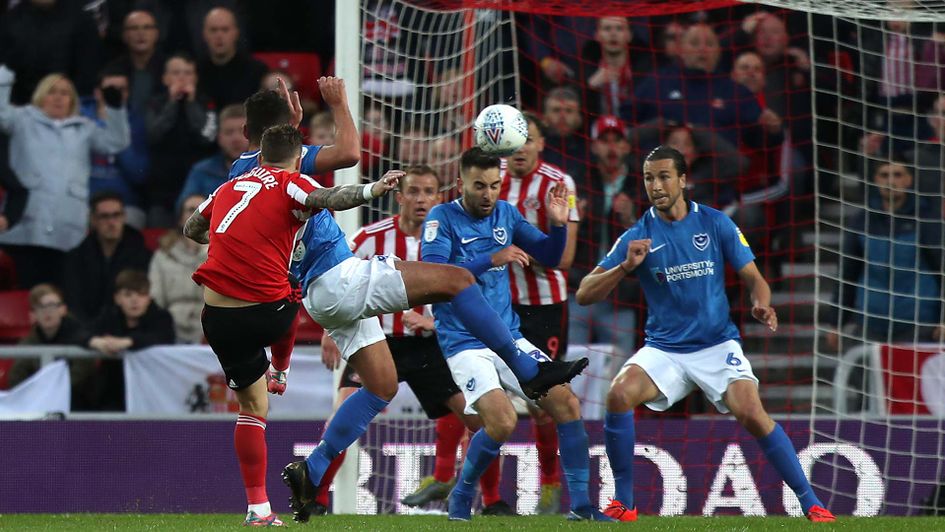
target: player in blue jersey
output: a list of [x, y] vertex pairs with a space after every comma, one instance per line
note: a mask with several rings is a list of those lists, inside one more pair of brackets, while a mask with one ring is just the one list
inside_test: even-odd
[[[477, 147], [462, 154], [458, 185], [463, 194], [457, 200], [433, 208], [425, 221], [421, 247], [422, 260], [431, 262], [455, 264], [474, 275], [491, 307], [499, 314], [520, 349], [538, 360], [550, 360], [542, 351], [523, 338], [519, 330], [519, 318], [512, 310], [508, 265], [514, 262], [526, 268], [532, 257], [542, 264], [558, 265], [566, 244], [569, 213], [566, 187], [562, 182], [552, 189], [547, 211], [551, 229], [548, 236], [529, 223], [514, 206], [498, 199], [502, 184], [498, 158], [487, 154]], [[469, 521], [476, 481], [498, 454], [502, 444], [511, 434], [517, 422], [516, 412], [505, 391], [512, 391], [535, 406], [534, 398], [526, 395], [503, 359], [470, 332], [461, 318], [456, 302], [443, 302], [433, 305], [437, 338], [455, 381], [465, 396], [467, 414], [479, 414], [484, 426], [471, 438], [460, 478], [449, 498], [449, 519]], [[536, 402], [557, 424], [562, 464], [569, 490], [572, 520], [610, 520], [591, 504], [588, 495], [589, 462], [588, 441], [577, 398], [568, 386], [557, 386]]]
[[776, 311], [770, 306], [771, 290], [756, 266], [748, 242], [733, 222], [721, 212], [685, 199], [687, 168], [681, 152], [661, 145], [646, 157], [643, 168], [645, 188], [652, 205], [631, 229], [627, 230], [597, 267], [582, 280], [576, 295], [578, 303], [585, 306], [605, 299], [626, 275], [635, 274], [643, 289], [648, 307], [645, 344], [623, 367], [613, 381], [608, 395], [605, 423], [605, 443], [616, 486], [616, 495], [604, 513], [620, 521], [636, 521], [632, 474], [635, 438], [633, 408], [644, 403], [652, 410], [663, 411], [699, 387], [722, 413], [730, 412], [757, 439], [765, 455], [799, 499], [804, 512], [811, 521], [835, 521], [834, 517], [815, 495], [799, 463], [794, 446], [779, 424], [775, 423], [765, 411], [758, 394], [758, 382], [741, 348], [739, 332], [729, 316], [729, 306], [724, 287], [725, 264], [731, 265], [750, 291], [753, 317], [774, 331], [778, 325]]
[[[360, 143], [359, 136], [349, 109], [343, 79], [331, 77], [322, 77], [317, 80], [323, 99], [331, 110], [337, 131], [335, 144], [328, 146], [303, 145], [299, 172], [303, 174], [312, 175], [352, 166], [360, 160]], [[303, 113], [297, 91], [290, 93], [283, 79], [278, 79], [279, 90], [262, 90], [249, 97], [244, 103], [246, 118], [244, 134], [249, 143], [248, 150], [233, 162], [229, 175], [230, 180], [259, 166], [260, 140], [264, 132], [271, 127], [288, 123], [297, 128], [301, 121]], [[282, 395], [286, 388], [291, 354], [294, 344], [298, 322], [297, 318], [284, 337], [271, 347], [272, 363], [266, 374], [269, 392]], [[331, 213], [325, 209], [313, 214], [319, 224], [329, 223], [325, 219], [333, 221]]]
[[[363, 386], [341, 404], [318, 445], [306, 459], [288, 464], [283, 472], [283, 479], [292, 491], [291, 503], [296, 521], [305, 522], [319, 507], [316, 500], [318, 486], [331, 461], [363, 433], [372, 419], [385, 408], [398, 389], [397, 372], [384, 333], [376, 316], [406, 310], [426, 304], [449, 302], [455, 319], [478, 345], [487, 345], [506, 362], [514, 375], [509, 375], [529, 398], [539, 398], [579, 374], [589, 362], [586, 358], [573, 361], [554, 361], [534, 356], [531, 350], [523, 351], [516, 341], [517, 328], [510, 331], [509, 321], [498, 314], [484, 297], [472, 273], [466, 269], [450, 265], [397, 260], [393, 257], [379, 255], [364, 261], [351, 252], [345, 236], [332, 217], [315, 215], [308, 221], [293, 255], [292, 273], [302, 282], [303, 305], [315, 321], [322, 325], [337, 345], [343, 359], [355, 369]], [[400, 177], [404, 172], [390, 171], [385, 176]], [[436, 224], [426, 224], [425, 231], [435, 231]], [[579, 417], [576, 397], [573, 406]]]

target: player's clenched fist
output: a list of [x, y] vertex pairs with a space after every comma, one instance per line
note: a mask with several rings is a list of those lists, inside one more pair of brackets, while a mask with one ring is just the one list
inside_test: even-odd
[[751, 312], [753, 317], [760, 322], [768, 326], [771, 331], [776, 331], [778, 326], [778, 321], [776, 313], [772, 307], [766, 306], [757, 306], [757, 305], [752, 308]]
[[651, 243], [651, 239], [643, 239], [639, 240], [634, 240], [629, 243], [627, 253], [627, 259], [620, 265], [624, 270], [629, 273], [642, 263], [649, 251]]
[[344, 81], [343, 79], [330, 76], [323, 76], [318, 79], [319, 88], [323, 99], [328, 106], [334, 107], [347, 104]]
[[400, 179], [405, 175], [405, 172], [398, 170], [390, 170], [384, 174], [381, 179], [373, 184], [371, 189], [372, 193], [375, 198], [383, 196], [390, 191], [398, 188]]
[[493, 267], [503, 266], [510, 263], [516, 263], [523, 267], [527, 267], [529, 263], [529, 255], [515, 245], [511, 245], [492, 255], [492, 263]]

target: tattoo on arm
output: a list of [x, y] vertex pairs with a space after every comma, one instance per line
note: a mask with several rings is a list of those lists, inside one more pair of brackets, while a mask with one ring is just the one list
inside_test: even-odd
[[364, 185], [340, 185], [334, 187], [313, 190], [307, 197], [305, 203], [307, 208], [311, 208], [338, 210], [344, 210], [353, 208], [367, 203], [363, 196], [363, 189]]
[[208, 232], [210, 227], [210, 222], [199, 212], [195, 211], [186, 222], [183, 229], [184, 235], [196, 242], [202, 244], [209, 244], [209, 238]]

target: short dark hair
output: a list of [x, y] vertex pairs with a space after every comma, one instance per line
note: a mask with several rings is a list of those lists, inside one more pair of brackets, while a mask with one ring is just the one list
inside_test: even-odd
[[193, 56], [183, 51], [179, 51], [174, 53], [167, 58], [164, 63], [165, 68], [170, 61], [174, 59], [179, 59], [187, 63], [196, 67], [196, 61]]
[[271, 127], [288, 123], [290, 119], [290, 112], [288, 104], [275, 90], [264, 89], [257, 92], [245, 100], [244, 105], [248, 140], [254, 144], [260, 144], [263, 133]]
[[260, 141], [260, 146], [262, 159], [268, 163], [283, 162], [289, 161], [300, 155], [303, 139], [301, 132], [290, 124], [283, 124], [269, 128], [264, 132]]
[[439, 176], [436, 170], [430, 166], [425, 164], [419, 164], [410, 166], [404, 170], [405, 174], [404, 178], [400, 179], [399, 184], [399, 190], [403, 191], [406, 181], [406, 177], [410, 175], [433, 175], [439, 181]]
[[463, 152], [460, 161], [460, 169], [461, 173], [473, 167], [485, 170], [500, 167], [500, 160], [498, 156], [490, 154], [477, 147], [473, 147]]
[[124, 269], [116, 276], [115, 283], [115, 294], [122, 290], [127, 290], [143, 294], [149, 294], [151, 285], [147, 273], [139, 270], [131, 269]]
[[122, 196], [117, 192], [109, 190], [102, 190], [92, 195], [89, 202], [90, 209], [93, 213], [99, 204], [106, 201], [117, 201], [124, 206], [124, 202]]
[[534, 125], [538, 131], [539, 135], [543, 138], [547, 136], [546, 127], [542, 119], [535, 113], [528, 111], [522, 113], [528, 125]]
[[644, 163], [646, 162], [671, 159], [678, 176], [686, 175], [688, 171], [684, 156], [677, 150], [669, 146], [661, 145], [651, 151], [645, 158]]

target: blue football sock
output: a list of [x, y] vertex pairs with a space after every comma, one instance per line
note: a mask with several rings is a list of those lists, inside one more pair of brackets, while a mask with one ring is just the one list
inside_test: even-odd
[[798, 497], [805, 515], [814, 504], [823, 507], [823, 503], [816, 496], [800, 465], [794, 446], [779, 424], [775, 424], [774, 430], [766, 436], [758, 439], [758, 443], [769, 461], [780, 474], [783, 479]]
[[519, 351], [508, 327], [484, 298], [478, 285], [473, 284], [456, 295], [451, 302], [452, 311], [461, 322], [468, 332], [481, 341], [490, 349], [496, 353], [509, 367], [520, 381], [529, 381], [538, 374], [538, 361]]
[[311, 482], [317, 486], [331, 461], [363, 434], [374, 417], [386, 407], [389, 403], [362, 387], [344, 401], [333, 417], [319, 444], [306, 459], [307, 466]]
[[607, 413], [605, 417], [605, 446], [615, 481], [615, 498], [629, 509], [634, 508], [633, 489], [633, 469], [635, 438], [633, 410], [625, 413]]
[[468, 495], [475, 493], [475, 487], [480, 477], [498, 455], [501, 445], [487, 434], [484, 429], [480, 429], [470, 439], [465, 460], [464, 461], [459, 481], [454, 489]]
[[575, 510], [589, 507], [591, 503], [588, 495], [589, 470], [588, 437], [582, 419], [557, 425], [561, 462], [567, 483], [571, 510]]

